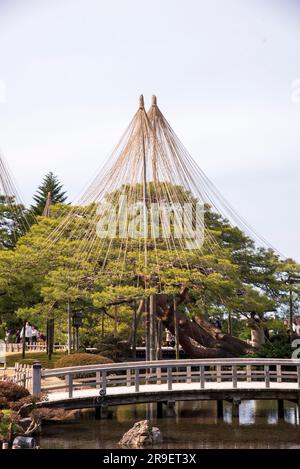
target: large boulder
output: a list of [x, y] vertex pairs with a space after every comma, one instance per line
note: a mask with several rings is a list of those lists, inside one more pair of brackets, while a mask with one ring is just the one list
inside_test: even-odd
[[144, 420], [135, 423], [133, 427], [127, 432], [123, 436], [119, 442], [119, 446], [126, 448], [141, 448], [161, 443], [163, 439], [160, 430], [156, 427], [151, 427], [149, 420]]

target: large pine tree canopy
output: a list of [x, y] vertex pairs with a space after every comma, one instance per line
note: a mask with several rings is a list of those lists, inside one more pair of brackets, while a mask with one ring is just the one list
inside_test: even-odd
[[50, 171], [44, 178], [41, 185], [38, 188], [34, 196], [33, 197], [34, 203], [31, 207], [32, 211], [37, 215], [42, 215], [49, 195], [52, 204], [65, 202], [67, 198], [66, 193], [63, 189], [63, 185], [59, 181], [57, 176], [56, 176]]
[[[76, 206], [65, 205], [67, 197], [60, 180], [51, 171], [46, 175], [33, 197], [32, 213], [42, 216], [18, 242], [15, 250], [0, 250], [0, 326], [29, 320], [44, 331], [50, 314], [56, 320], [56, 330], [60, 340], [66, 341], [66, 334], [70, 311], [81, 311], [84, 315], [81, 340], [90, 346], [96, 345], [105, 320], [108, 329], [118, 331], [122, 340], [127, 340], [133, 327], [132, 303], [145, 303], [156, 294], [173, 298], [185, 287], [190, 290], [184, 301], [184, 312], [189, 322], [182, 322], [187, 329], [187, 337], [194, 348], [195, 338], [194, 318], [216, 316], [234, 319], [240, 328], [232, 332], [249, 340], [248, 322], [254, 313], [262, 318], [275, 311], [277, 316], [288, 315], [291, 294], [297, 295], [292, 307], [294, 314], [299, 305], [300, 282], [291, 283], [290, 279], [300, 279], [300, 265], [290, 259], [284, 259], [234, 211], [192, 159], [160, 112], [155, 99], [147, 115], [141, 98], [139, 109], [121, 143], [103, 170], [98, 174]], [[200, 224], [204, 234], [203, 244], [190, 249], [178, 234], [179, 216], [175, 217], [175, 207], [193, 206], [186, 214], [187, 226], [199, 228], [193, 217], [198, 202], [203, 214]], [[144, 236], [154, 216], [152, 204], [168, 211], [158, 217], [158, 232], [154, 235]], [[101, 236], [104, 231], [118, 224], [115, 236]], [[135, 210], [143, 201], [145, 207], [139, 219]], [[162, 223], [165, 218], [169, 221], [168, 230]], [[126, 212], [129, 218], [124, 223], [123, 216]], [[145, 333], [141, 326], [140, 337]], [[128, 209], [123, 206], [125, 198]], [[168, 327], [172, 332], [172, 323]]]

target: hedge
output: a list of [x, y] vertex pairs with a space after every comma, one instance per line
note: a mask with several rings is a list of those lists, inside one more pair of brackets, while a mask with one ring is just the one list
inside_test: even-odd
[[55, 362], [55, 367], [60, 368], [76, 366], [90, 365], [99, 364], [106, 364], [113, 363], [112, 360], [104, 356], [95, 354], [83, 353], [75, 353], [73, 354], [64, 356], [59, 359]]

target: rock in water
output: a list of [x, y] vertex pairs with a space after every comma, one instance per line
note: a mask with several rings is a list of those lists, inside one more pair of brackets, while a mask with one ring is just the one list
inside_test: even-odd
[[132, 448], [140, 448], [157, 444], [161, 443], [163, 439], [160, 430], [156, 427], [151, 427], [149, 420], [143, 420], [135, 423], [133, 427], [127, 432], [124, 434], [119, 443], [119, 446], [123, 447]]
[[153, 445], [162, 443], [163, 440], [162, 435], [158, 427], [152, 427], [152, 433]]

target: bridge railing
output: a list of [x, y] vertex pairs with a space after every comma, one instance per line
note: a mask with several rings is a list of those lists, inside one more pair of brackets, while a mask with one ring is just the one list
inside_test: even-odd
[[209, 383], [218, 383], [225, 388], [237, 388], [241, 382], [247, 383], [256, 382], [260, 388], [268, 388], [274, 383], [291, 383], [300, 389], [300, 360], [278, 359], [219, 359], [197, 360], [165, 360], [149, 362], [135, 362], [100, 365], [92, 365], [46, 370], [42, 370], [38, 363], [34, 363], [32, 388], [35, 395], [42, 392], [65, 391], [69, 397], [73, 397], [74, 390], [96, 388], [106, 389], [121, 386], [128, 386], [128, 392], [139, 392], [144, 385], [165, 385], [165, 389], [170, 391], [176, 388], [177, 383], [196, 384], [202, 389], [209, 389]]
[[[46, 343], [27, 344], [26, 342], [25, 349], [26, 351], [30, 352], [35, 351], [40, 352], [44, 352], [48, 349]], [[22, 352], [23, 348], [23, 344], [21, 343], [6, 343], [5, 346], [5, 352], [7, 353], [11, 353], [15, 352], [19, 353]], [[67, 349], [67, 345], [61, 344], [56, 344], [52, 347], [54, 347], [54, 351], [64, 351]]]
[[16, 384], [17, 384], [24, 387], [30, 391], [32, 392], [32, 366], [28, 364], [23, 364], [16, 362], [15, 364], [13, 377], [8, 380]]

